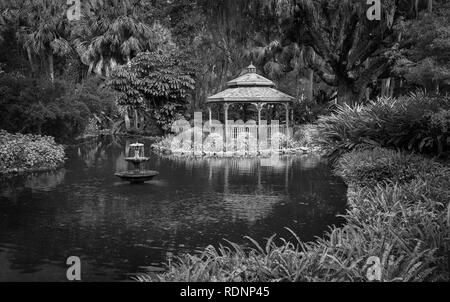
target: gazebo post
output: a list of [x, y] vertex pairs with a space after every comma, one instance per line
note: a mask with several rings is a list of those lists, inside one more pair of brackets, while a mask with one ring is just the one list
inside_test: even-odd
[[285, 103], [284, 106], [285, 104], [286, 114], [286, 135], [287, 137], [291, 136], [289, 134], [289, 103]]
[[258, 129], [257, 127], [258, 133], [258, 142], [257, 149], [259, 153], [260, 149], [259, 151], [260, 147], [261, 131], [261, 112], [263, 108], [264, 104], [262, 103], [254, 103], [252, 104], [256, 107], [258, 115]]
[[225, 151], [227, 151], [228, 132], [228, 113], [229, 103], [224, 102], [224, 107], [225, 125], [225, 132], [224, 130], [225, 138], [224, 142], [225, 144]]
[[212, 115], [211, 106], [208, 106], [209, 118], [209, 125], [211, 128], [212, 120]]

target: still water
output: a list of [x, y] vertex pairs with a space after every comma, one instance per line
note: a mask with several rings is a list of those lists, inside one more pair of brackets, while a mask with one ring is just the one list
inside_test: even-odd
[[150, 153], [150, 141], [140, 140], [145, 143], [146, 155], [151, 158], [146, 168], [159, 171], [159, 176], [146, 184], [132, 185], [122, 182], [114, 175], [114, 171], [128, 169], [124, 160], [126, 147], [135, 140], [117, 137], [103, 137], [67, 150], [68, 161], [61, 170], [0, 180], [0, 281], [66, 281], [66, 259], [70, 256], [79, 256], [82, 262], [81, 273], [83, 281], [129, 280], [129, 273], [141, 271], [141, 266], [163, 267], [163, 263], [182, 252], [193, 252], [210, 244], [225, 244], [223, 238], [239, 243], [248, 243], [243, 237], [248, 235], [260, 242], [274, 234], [287, 239], [293, 239], [285, 227], [294, 230], [303, 241], [310, 241], [327, 231], [329, 226], [343, 222], [336, 215], [346, 210], [346, 188], [340, 179], [333, 176], [328, 165], [315, 155], [301, 155], [281, 157], [275, 165], [267, 166], [258, 159], [184, 159]]

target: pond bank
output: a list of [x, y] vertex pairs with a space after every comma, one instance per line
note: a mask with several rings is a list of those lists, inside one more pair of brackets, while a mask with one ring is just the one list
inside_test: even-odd
[[[348, 203], [350, 208], [344, 216], [346, 223], [341, 227], [333, 227], [326, 235], [314, 242], [301, 242], [292, 231], [294, 241], [286, 241], [281, 245], [275, 243], [274, 236], [262, 245], [252, 239], [247, 238], [253, 245], [253, 249], [232, 243], [217, 247], [210, 246], [203, 250], [202, 254], [186, 255], [169, 264], [166, 272], [161, 274], [150, 273], [137, 275], [135, 279], [139, 281], [218, 281], [231, 282], [248, 281], [253, 282], [288, 281], [449, 281], [448, 260], [450, 214], [447, 209], [450, 196], [450, 171], [449, 167], [419, 156], [378, 148], [373, 150], [355, 151], [343, 156], [336, 165], [336, 174], [341, 176], [348, 185]], [[376, 269], [377, 274], [373, 274], [374, 265], [379, 265]]]
[[[208, 151], [194, 152], [191, 141], [188, 146], [184, 146], [179, 148], [175, 148], [176, 143], [174, 143], [175, 136], [169, 135], [161, 138], [157, 138], [151, 146], [153, 151], [166, 155], [171, 155], [189, 158], [196, 157], [230, 158], [228, 157], [247, 158], [260, 157], [264, 158], [271, 157], [274, 151], [274, 150], [267, 149], [259, 151], [237, 151], [229, 152], [221, 151], [223, 152]], [[281, 155], [296, 154], [309, 154], [313, 153], [317, 154], [321, 154], [322, 152], [321, 148], [317, 146], [301, 146], [296, 142], [291, 139], [283, 141], [280, 145], [280, 148], [276, 152]]]

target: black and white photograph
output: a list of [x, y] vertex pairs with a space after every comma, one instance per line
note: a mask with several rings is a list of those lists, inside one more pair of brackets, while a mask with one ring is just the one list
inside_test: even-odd
[[377, 283], [410, 282], [437, 283], [450, 282], [450, 0], [0, 0], [0, 283], [106, 283], [168, 285], [167, 295], [213, 300], [230, 297], [278, 297], [277, 283], [296, 290], [313, 283]]

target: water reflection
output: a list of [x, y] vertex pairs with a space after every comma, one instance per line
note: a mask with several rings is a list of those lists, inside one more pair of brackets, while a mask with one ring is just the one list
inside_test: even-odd
[[227, 159], [213, 158], [188, 160], [174, 156], [159, 156], [148, 151], [150, 142], [145, 140], [147, 155], [151, 158], [145, 168], [159, 171], [160, 175], [149, 183], [133, 186], [119, 181], [114, 175], [114, 171], [128, 169], [124, 158], [130, 143], [135, 143], [133, 139], [106, 137], [68, 150], [69, 159], [64, 168], [55, 172], [18, 177], [1, 181], [0, 198], [0, 280], [40, 278], [47, 280], [63, 280], [65, 276], [65, 259], [71, 255], [79, 255], [86, 263], [85, 280], [124, 279], [125, 273], [137, 271], [141, 265], [158, 265], [169, 257], [181, 252], [192, 251], [210, 244], [220, 243], [223, 238], [244, 243], [243, 236], [250, 235], [259, 241], [275, 233], [290, 238], [284, 226], [295, 230], [303, 240], [313, 240], [315, 236], [319, 236], [332, 224], [341, 223], [336, 214], [344, 210], [346, 189], [342, 182], [331, 175], [329, 168], [320, 158], [313, 156], [282, 156], [276, 166], [267, 166], [257, 158]]

